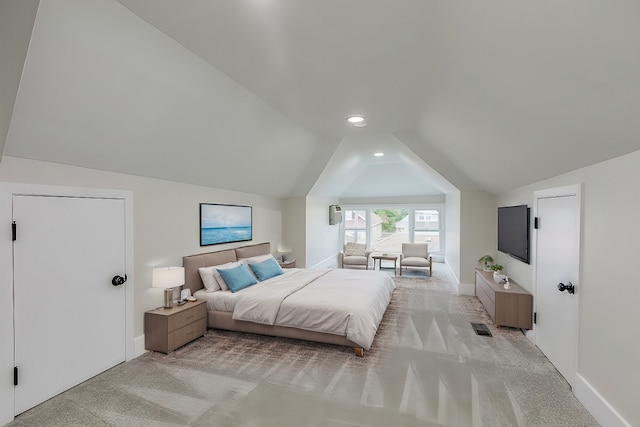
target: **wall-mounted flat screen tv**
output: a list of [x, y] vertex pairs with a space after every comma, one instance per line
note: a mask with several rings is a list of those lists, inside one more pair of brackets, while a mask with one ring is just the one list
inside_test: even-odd
[[530, 210], [526, 205], [498, 207], [498, 250], [528, 264], [530, 261], [529, 251], [530, 221]]
[[252, 240], [252, 206], [225, 205], [221, 204], [200, 203], [200, 246], [203, 246], [235, 242]]

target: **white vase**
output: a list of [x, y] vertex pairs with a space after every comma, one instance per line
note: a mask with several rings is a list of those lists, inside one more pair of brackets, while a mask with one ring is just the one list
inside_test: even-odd
[[506, 275], [502, 274], [502, 270], [498, 270], [500, 271], [494, 271], [493, 276], [494, 281], [499, 284], [505, 282], [505, 276]]

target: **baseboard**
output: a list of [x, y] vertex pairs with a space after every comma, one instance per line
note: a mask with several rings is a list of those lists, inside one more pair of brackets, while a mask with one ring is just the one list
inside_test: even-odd
[[310, 268], [338, 268], [338, 265], [337, 256], [333, 255], [335, 256], [331, 256], [320, 262], [315, 264]]
[[448, 270], [449, 274], [453, 277], [454, 277], [456, 285], [459, 285], [460, 281], [458, 276], [454, 271], [451, 266], [445, 258], [444, 263], [445, 266]]
[[533, 324], [533, 329], [531, 330], [526, 330], [525, 332], [525, 336], [531, 343], [535, 345], [536, 344], [535, 333], [535, 324]]
[[631, 424], [624, 419], [583, 376], [577, 373], [574, 391], [575, 395], [600, 425], [611, 427], [631, 427]]
[[457, 288], [457, 294], [460, 295], [475, 296], [475, 284], [471, 284], [461, 283], [458, 277], [453, 270], [450, 265], [445, 258], [444, 262], [444, 266], [449, 270], [449, 274], [455, 279], [455, 284]]
[[145, 338], [144, 334], [134, 339], [134, 354], [133, 358], [136, 358], [140, 356], [146, 352], [145, 347]]

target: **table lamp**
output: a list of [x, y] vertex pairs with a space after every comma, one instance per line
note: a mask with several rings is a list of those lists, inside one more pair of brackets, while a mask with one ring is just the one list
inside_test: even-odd
[[173, 292], [173, 288], [185, 284], [184, 267], [161, 267], [159, 268], [154, 268], [152, 278], [152, 287], [165, 288], [164, 295], [164, 308], [172, 308]]

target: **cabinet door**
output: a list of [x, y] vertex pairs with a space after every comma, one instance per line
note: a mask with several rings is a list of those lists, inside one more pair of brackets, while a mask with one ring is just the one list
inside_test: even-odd
[[476, 281], [476, 294], [485, 308], [490, 317], [495, 321], [495, 294], [491, 288], [485, 283], [483, 278], [477, 276]]

